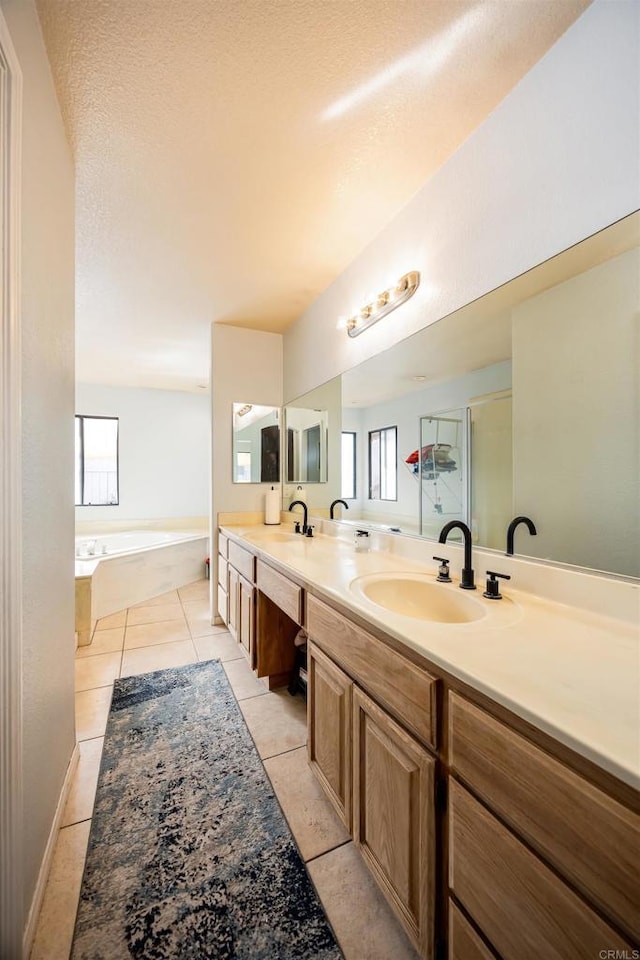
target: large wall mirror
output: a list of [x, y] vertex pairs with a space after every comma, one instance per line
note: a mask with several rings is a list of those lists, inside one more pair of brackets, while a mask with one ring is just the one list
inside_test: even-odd
[[[638, 321], [640, 310], [640, 214], [634, 214], [346, 373], [342, 378], [342, 442], [349, 455], [339, 491], [348, 493], [350, 509], [341, 518], [435, 539], [445, 521], [459, 517], [470, 524], [476, 544], [504, 552], [506, 526], [514, 515], [528, 514], [538, 526], [538, 537], [530, 537], [523, 528], [516, 537], [516, 553], [633, 577], [640, 576], [640, 515], [638, 374], [640, 369]], [[371, 483], [372, 470], [386, 478], [387, 496]]]
[[280, 408], [247, 403], [238, 402], [233, 404], [232, 477], [234, 483], [280, 483]]

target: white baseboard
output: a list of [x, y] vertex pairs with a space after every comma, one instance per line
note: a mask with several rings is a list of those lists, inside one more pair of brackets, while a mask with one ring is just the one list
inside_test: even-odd
[[28, 960], [32, 947], [42, 903], [60, 827], [72, 781], [79, 759], [79, 744], [76, 742], [68, 765], [41, 865], [37, 883], [35, 888], [23, 937], [23, 959]]

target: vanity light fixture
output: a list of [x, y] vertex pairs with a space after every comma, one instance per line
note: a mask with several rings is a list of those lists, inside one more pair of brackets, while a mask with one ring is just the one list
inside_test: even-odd
[[252, 410], [253, 406], [252, 404], [247, 404], [236, 411], [236, 415], [239, 417], [245, 416], [247, 414]]
[[392, 287], [379, 293], [374, 300], [361, 308], [358, 314], [349, 318], [345, 325], [349, 337], [356, 337], [366, 329], [394, 310], [412, 296], [418, 288], [420, 281], [420, 275], [418, 271], [411, 271], [400, 278], [398, 282]]

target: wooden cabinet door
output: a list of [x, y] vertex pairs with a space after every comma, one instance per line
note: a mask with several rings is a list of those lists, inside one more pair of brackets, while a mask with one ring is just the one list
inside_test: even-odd
[[396, 911], [423, 958], [433, 958], [435, 894], [435, 761], [422, 746], [358, 688], [354, 686], [353, 697], [353, 837], [366, 862], [387, 898]]
[[239, 614], [238, 633], [238, 639], [247, 657], [252, 668], [254, 667], [254, 638], [255, 624], [254, 605], [255, 589], [251, 583], [240, 575], [238, 587]]
[[229, 631], [234, 639], [238, 640], [239, 602], [239, 575], [235, 567], [229, 566], [228, 571], [228, 615], [227, 624]]
[[351, 832], [351, 713], [353, 684], [349, 677], [311, 643], [309, 643], [307, 663], [308, 679], [307, 693], [308, 711], [308, 760], [347, 829]]

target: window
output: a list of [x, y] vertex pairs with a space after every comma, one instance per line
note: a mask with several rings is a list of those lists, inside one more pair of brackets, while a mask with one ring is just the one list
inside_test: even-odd
[[119, 501], [118, 460], [118, 418], [82, 416], [75, 416], [75, 505], [117, 505]]
[[347, 431], [342, 432], [341, 465], [341, 497], [345, 499], [355, 499], [356, 495], [356, 433]]
[[376, 500], [397, 500], [397, 430], [395, 426], [369, 432], [369, 499]]
[[251, 452], [236, 451], [236, 467], [234, 477], [234, 482], [251, 483]]

